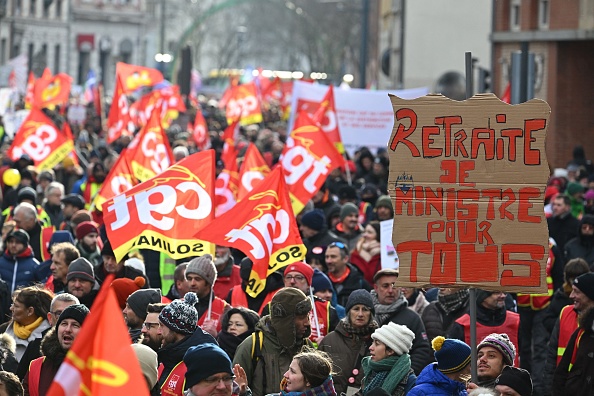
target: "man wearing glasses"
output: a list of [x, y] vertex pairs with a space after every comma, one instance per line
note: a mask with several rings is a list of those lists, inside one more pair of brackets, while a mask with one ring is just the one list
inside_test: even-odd
[[422, 371], [424, 367], [432, 361], [432, 350], [429, 342], [427, 338], [425, 327], [419, 315], [411, 309], [408, 308], [408, 302], [396, 284], [398, 277], [398, 271], [394, 269], [382, 269], [375, 274], [374, 279], [374, 289], [371, 293], [377, 322], [381, 326], [390, 322], [408, 327], [415, 335], [412, 347], [409, 352], [411, 360], [411, 366], [417, 376]]
[[328, 271], [328, 275], [337, 293], [338, 304], [346, 306], [348, 298], [353, 291], [360, 289], [371, 290], [370, 286], [364, 279], [360, 271], [349, 263], [349, 252], [346, 245], [341, 242], [334, 242], [327, 246], [325, 254], [325, 258]]
[[214, 395], [227, 396], [251, 396], [252, 392], [247, 386], [247, 379], [245, 371], [237, 363], [233, 368], [231, 362], [228, 356], [218, 345], [206, 343], [201, 345], [189, 348], [183, 359], [187, 369], [185, 376], [186, 384], [189, 388], [184, 395], [187, 396], [210, 396]]
[[160, 289], [140, 289], [129, 295], [123, 312], [124, 319], [129, 330], [129, 334], [133, 344], [134, 343], [138, 342], [141, 337], [143, 324], [147, 316], [147, 306], [152, 303], [161, 303], [161, 293]]
[[148, 346], [157, 353], [160, 348], [163, 340], [160, 323], [158, 318], [160, 313], [167, 304], [161, 303], [155, 303], [147, 305], [147, 314], [141, 330], [143, 336], [142, 343]]

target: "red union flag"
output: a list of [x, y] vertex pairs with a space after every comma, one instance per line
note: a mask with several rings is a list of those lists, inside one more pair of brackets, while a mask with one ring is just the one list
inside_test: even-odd
[[250, 143], [246, 151], [240, 174], [239, 175], [239, 186], [237, 196], [238, 201], [245, 197], [253, 188], [253, 185], [265, 178], [270, 171], [270, 169], [256, 146], [252, 143]]
[[344, 147], [341, 138], [334, 98], [333, 90], [333, 86], [329, 86], [328, 90], [321, 102], [317, 110], [312, 117], [313, 121], [319, 124], [322, 129], [327, 135], [329, 139], [336, 147], [338, 151], [342, 154], [344, 153]]
[[221, 158], [225, 165], [225, 168], [218, 176], [215, 183], [215, 200], [216, 204], [215, 211], [215, 217], [218, 217], [235, 206], [237, 199], [239, 180], [237, 161], [237, 154], [232, 140], [228, 139], [225, 139], [224, 148]]
[[113, 290], [109, 285], [114, 278], [111, 274], [106, 280], [92, 307], [92, 311], [85, 320], [73, 344], [56, 374], [48, 392], [48, 396], [128, 395], [149, 396], [149, 391], [136, 355], [130, 344], [129, 335]]
[[64, 159], [74, 148], [73, 141], [57, 129], [50, 119], [38, 108], [33, 108], [17, 132], [11, 145], [7, 151], [7, 155], [14, 161], [18, 160], [23, 154], [27, 154], [33, 161], [38, 171], [51, 169]]
[[277, 167], [263, 180], [240, 202], [235, 207], [216, 219], [216, 226], [203, 228], [196, 233], [197, 238], [207, 239], [215, 244], [237, 248], [248, 256], [254, 263], [246, 290], [252, 297], [256, 297], [264, 288], [267, 276], [285, 266], [305, 258], [306, 249], [302, 242], [292, 210], [286, 184], [282, 175], [282, 167]]
[[128, 149], [124, 149], [109, 172], [98, 193], [93, 203], [99, 210], [102, 210], [103, 203], [111, 198], [121, 194], [127, 191], [139, 183], [134, 176], [132, 171], [128, 154]]
[[34, 92], [36, 79], [32, 71], [30, 71], [29, 74], [26, 88], [26, 92], [24, 100], [26, 109], [30, 109], [31, 108], [34, 101]]
[[72, 78], [68, 75], [64, 73], [60, 73], [52, 77], [47, 78], [46, 72], [35, 84], [33, 106], [40, 108], [48, 108], [52, 109], [57, 105], [62, 105], [68, 103], [71, 88]]
[[255, 124], [262, 122], [263, 118], [261, 110], [260, 101], [258, 100], [257, 87], [252, 81], [251, 83], [243, 84], [232, 88], [229, 100], [226, 104], [226, 114], [228, 125], [238, 120], [241, 125]]
[[125, 94], [129, 94], [142, 87], [152, 86], [164, 80], [162, 73], [156, 69], [123, 63], [119, 61], [116, 65], [116, 76], [120, 78], [123, 84], [124, 92]]
[[129, 135], [128, 126], [131, 120], [130, 116], [128, 100], [124, 92], [123, 86], [120, 78], [116, 77], [116, 87], [109, 113], [107, 122], [108, 132], [107, 142], [112, 143], [118, 139], [123, 133]]
[[198, 149], [203, 150], [209, 149], [211, 145], [210, 138], [208, 131], [208, 127], [205, 119], [200, 109], [197, 109], [195, 120], [193, 125], [191, 125], [191, 131], [195, 142]]
[[281, 157], [281, 161], [291, 198], [294, 213], [299, 213], [308, 201], [322, 186], [331, 170], [344, 164], [344, 159], [319, 126], [304, 112], [300, 112], [295, 122], [295, 126], [288, 139]]
[[159, 120], [159, 115], [158, 111], [153, 111], [151, 117], [146, 125], [141, 130], [130, 145], [130, 154], [129, 152], [130, 165], [134, 175], [139, 181], [145, 181], [164, 171], [175, 161], [167, 138]]
[[194, 238], [196, 231], [209, 223], [214, 219], [214, 150], [206, 150], [192, 155], [173, 165], [162, 173], [103, 203], [103, 217], [108, 237], [119, 262], [130, 249], [149, 249], [163, 252], [175, 259], [201, 255], [212, 252], [212, 245]]

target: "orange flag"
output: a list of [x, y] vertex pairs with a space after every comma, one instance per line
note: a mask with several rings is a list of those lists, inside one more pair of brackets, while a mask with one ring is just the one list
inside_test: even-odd
[[238, 201], [245, 197], [253, 188], [253, 185], [265, 178], [270, 171], [270, 169], [258, 149], [253, 143], [249, 143], [248, 148], [246, 151], [240, 174], [239, 175], [239, 186], [237, 196]]
[[55, 376], [46, 396], [97, 396], [128, 395], [149, 396], [149, 391], [136, 355], [131, 347], [129, 335], [113, 290], [110, 285], [114, 275], [110, 275], [106, 280], [97, 297], [71, 348]]
[[44, 73], [42, 77], [35, 82], [33, 107], [54, 109], [56, 105], [63, 105], [68, 103], [72, 82], [72, 78], [68, 75], [64, 73], [60, 73], [52, 77], [51, 78], [51, 73], [49, 74], [44, 71]]
[[341, 138], [334, 98], [333, 90], [333, 86], [330, 85], [326, 94], [321, 102], [319, 107], [312, 118], [322, 129], [327, 135], [329, 139], [336, 147], [340, 154], [344, 154], [344, 147]]
[[[62, 134], [68, 139], [74, 141], [73, 135], [71, 129], [69, 122], [65, 121], [62, 124]], [[75, 165], [79, 165], [79, 161], [78, 156], [75, 149], [73, 144], [72, 151], [66, 156], [72, 159]]]
[[208, 127], [205, 119], [200, 109], [197, 109], [195, 120], [193, 125], [191, 125], [191, 131], [197, 148], [202, 151], [210, 148], [211, 144], [210, 137], [208, 131]]
[[213, 245], [194, 238], [196, 231], [214, 220], [214, 158], [214, 150], [206, 150], [185, 158], [158, 175], [103, 203], [103, 218], [108, 237], [111, 243], [117, 260], [121, 260], [131, 249], [149, 249], [163, 252], [176, 259], [200, 255], [213, 252]]
[[123, 134], [131, 135], [128, 129], [128, 125], [130, 122], [129, 106], [127, 97], [124, 93], [124, 89], [120, 78], [116, 76], [116, 85], [114, 94], [107, 121], [108, 132], [107, 143], [112, 143], [118, 139]]
[[14, 161], [18, 160], [23, 154], [27, 154], [33, 161], [38, 171], [47, 170], [51, 169], [64, 159], [74, 148], [74, 144], [71, 136], [69, 137], [59, 131], [50, 119], [38, 108], [34, 107], [17, 132], [10, 147], [7, 151], [7, 155]]
[[321, 129], [303, 110], [298, 114], [293, 131], [291, 132], [281, 156], [281, 161], [289, 190], [293, 207], [294, 213], [299, 213], [311, 197], [319, 190], [332, 169], [344, 165], [345, 161], [343, 157]]
[[129, 94], [142, 87], [152, 86], [164, 80], [162, 73], [156, 69], [140, 66], [128, 64], [119, 61], [116, 65], [116, 77], [120, 78], [122, 82], [125, 94]]
[[229, 211], [217, 218], [216, 226], [202, 228], [195, 234], [197, 238], [207, 239], [215, 244], [237, 248], [248, 256], [254, 263], [246, 291], [253, 297], [257, 296], [264, 288], [267, 276], [285, 266], [305, 258], [306, 249], [302, 242], [295, 218], [293, 214], [285, 180], [282, 176], [282, 167], [279, 166], [270, 172], [266, 178], [257, 184], [251, 192], [245, 198]]
[[133, 174], [128, 156], [128, 150], [127, 148], [123, 150], [113, 166], [109, 171], [106, 178], [97, 194], [93, 204], [98, 210], [102, 211], [104, 202], [117, 195], [120, 195], [139, 183]]
[[240, 85], [233, 88], [230, 95], [231, 96], [226, 104], [226, 114], [228, 125], [238, 120], [241, 125], [245, 125], [254, 124], [262, 122], [263, 118], [260, 103], [258, 99], [257, 88], [253, 82]]

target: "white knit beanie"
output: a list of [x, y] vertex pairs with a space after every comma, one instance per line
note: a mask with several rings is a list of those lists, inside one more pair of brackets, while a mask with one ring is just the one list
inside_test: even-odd
[[387, 323], [375, 331], [371, 336], [374, 339], [382, 342], [395, 352], [396, 355], [399, 356], [408, 353], [412, 346], [415, 335], [409, 328], [403, 325], [399, 325], [392, 322]]

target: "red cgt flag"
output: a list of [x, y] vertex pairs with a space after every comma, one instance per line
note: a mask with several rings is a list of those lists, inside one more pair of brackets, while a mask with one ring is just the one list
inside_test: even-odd
[[27, 154], [33, 161], [38, 171], [47, 170], [51, 169], [63, 160], [74, 148], [74, 144], [71, 135], [70, 137], [58, 130], [51, 120], [39, 109], [35, 107], [31, 111], [17, 132], [11, 145], [7, 151], [7, 155], [14, 161], [18, 160], [23, 154]]
[[214, 150], [206, 150], [185, 158], [158, 175], [103, 203], [103, 220], [117, 260], [121, 260], [127, 252], [133, 248], [154, 250], [163, 252], [176, 259], [200, 255], [214, 251], [211, 244], [195, 239], [194, 235], [197, 230], [210, 223], [214, 218], [214, 154]]
[[34, 93], [35, 87], [35, 83], [36, 81], [35, 76], [31, 70], [29, 73], [28, 80], [26, 88], [26, 92], [24, 100], [26, 109], [30, 109], [31, 108], [34, 101], [35, 91]]
[[319, 124], [322, 129], [327, 135], [329, 139], [336, 147], [340, 154], [344, 154], [344, 147], [341, 138], [333, 91], [333, 86], [330, 85], [326, 94], [320, 103], [319, 107], [312, 117], [313, 121]]
[[254, 264], [246, 290], [251, 296], [256, 297], [264, 288], [267, 276], [279, 269], [294, 262], [301, 260], [305, 257], [306, 249], [302, 242], [295, 218], [292, 212], [291, 205], [285, 181], [282, 175], [282, 167], [279, 166], [269, 173], [267, 177], [255, 186], [248, 196], [238, 203], [230, 210], [216, 219], [216, 226], [203, 228], [194, 235], [198, 238], [207, 239], [215, 244], [237, 248], [248, 256]]
[[299, 213], [308, 201], [322, 186], [331, 170], [344, 165], [345, 161], [322, 129], [303, 111], [298, 114], [293, 131], [291, 132], [281, 156], [281, 160], [293, 207], [294, 213]]
[[208, 127], [205, 119], [200, 109], [197, 109], [196, 116], [193, 124], [190, 129], [197, 148], [202, 151], [210, 148], [211, 144], [210, 137], [208, 133]]
[[224, 145], [224, 149], [221, 158], [225, 166], [216, 179], [215, 186], [215, 201], [216, 205], [215, 210], [215, 217], [218, 217], [235, 206], [237, 199], [237, 195], [239, 182], [239, 178], [237, 162], [237, 155], [233, 141], [226, 139]]
[[156, 69], [140, 66], [128, 64], [119, 61], [116, 65], [116, 77], [121, 79], [125, 94], [129, 94], [142, 87], [152, 86], [164, 80], [162, 73]]
[[111, 274], [106, 280], [93, 305], [90, 313], [81, 328], [71, 348], [56, 374], [48, 392], [46, 396], [98, 396], [127, 395], [149, 396], [149, 391], [136, 355], [131, 347], [129, 335], [113, 290], [110, 286], [113, 277]]
[[112, 143], [118, 139], [123, 134], [129, 135], [128, 126], [131, 120], [130, 116], [128, 99], [124, 93], [123, 85], [120, 78], [117, 76], [115, 90], [107, 121], [108, 132], [107, 143]]
[[109, 171], [106, 178], [97, 194], [93, 204], [98, 210], [102, 211], [104, 202], [112, 198], [125, 192], [139, 183], [133, 174], [128, 156], [128, 150], [127, 148], [123, 150], [113, 166]]
[[253, 189], [253, 185], [265, 178], [268, 173], [270, 173], [270, 169], [256, 146], [252, 143], [250, 143], [246, 151], [240, 174], [239, 175], [239, 186], [237, 196], [238, 201], [242, 199]]
[[253, 81], [249, 83], [233, 87], [228, 101], [226, 104], [226, 114], [228, 125], [238, 120], [241, 125], [255, 124], [262, 122], [263, 118], [260, 103], [258, 99], [257, 88]]

